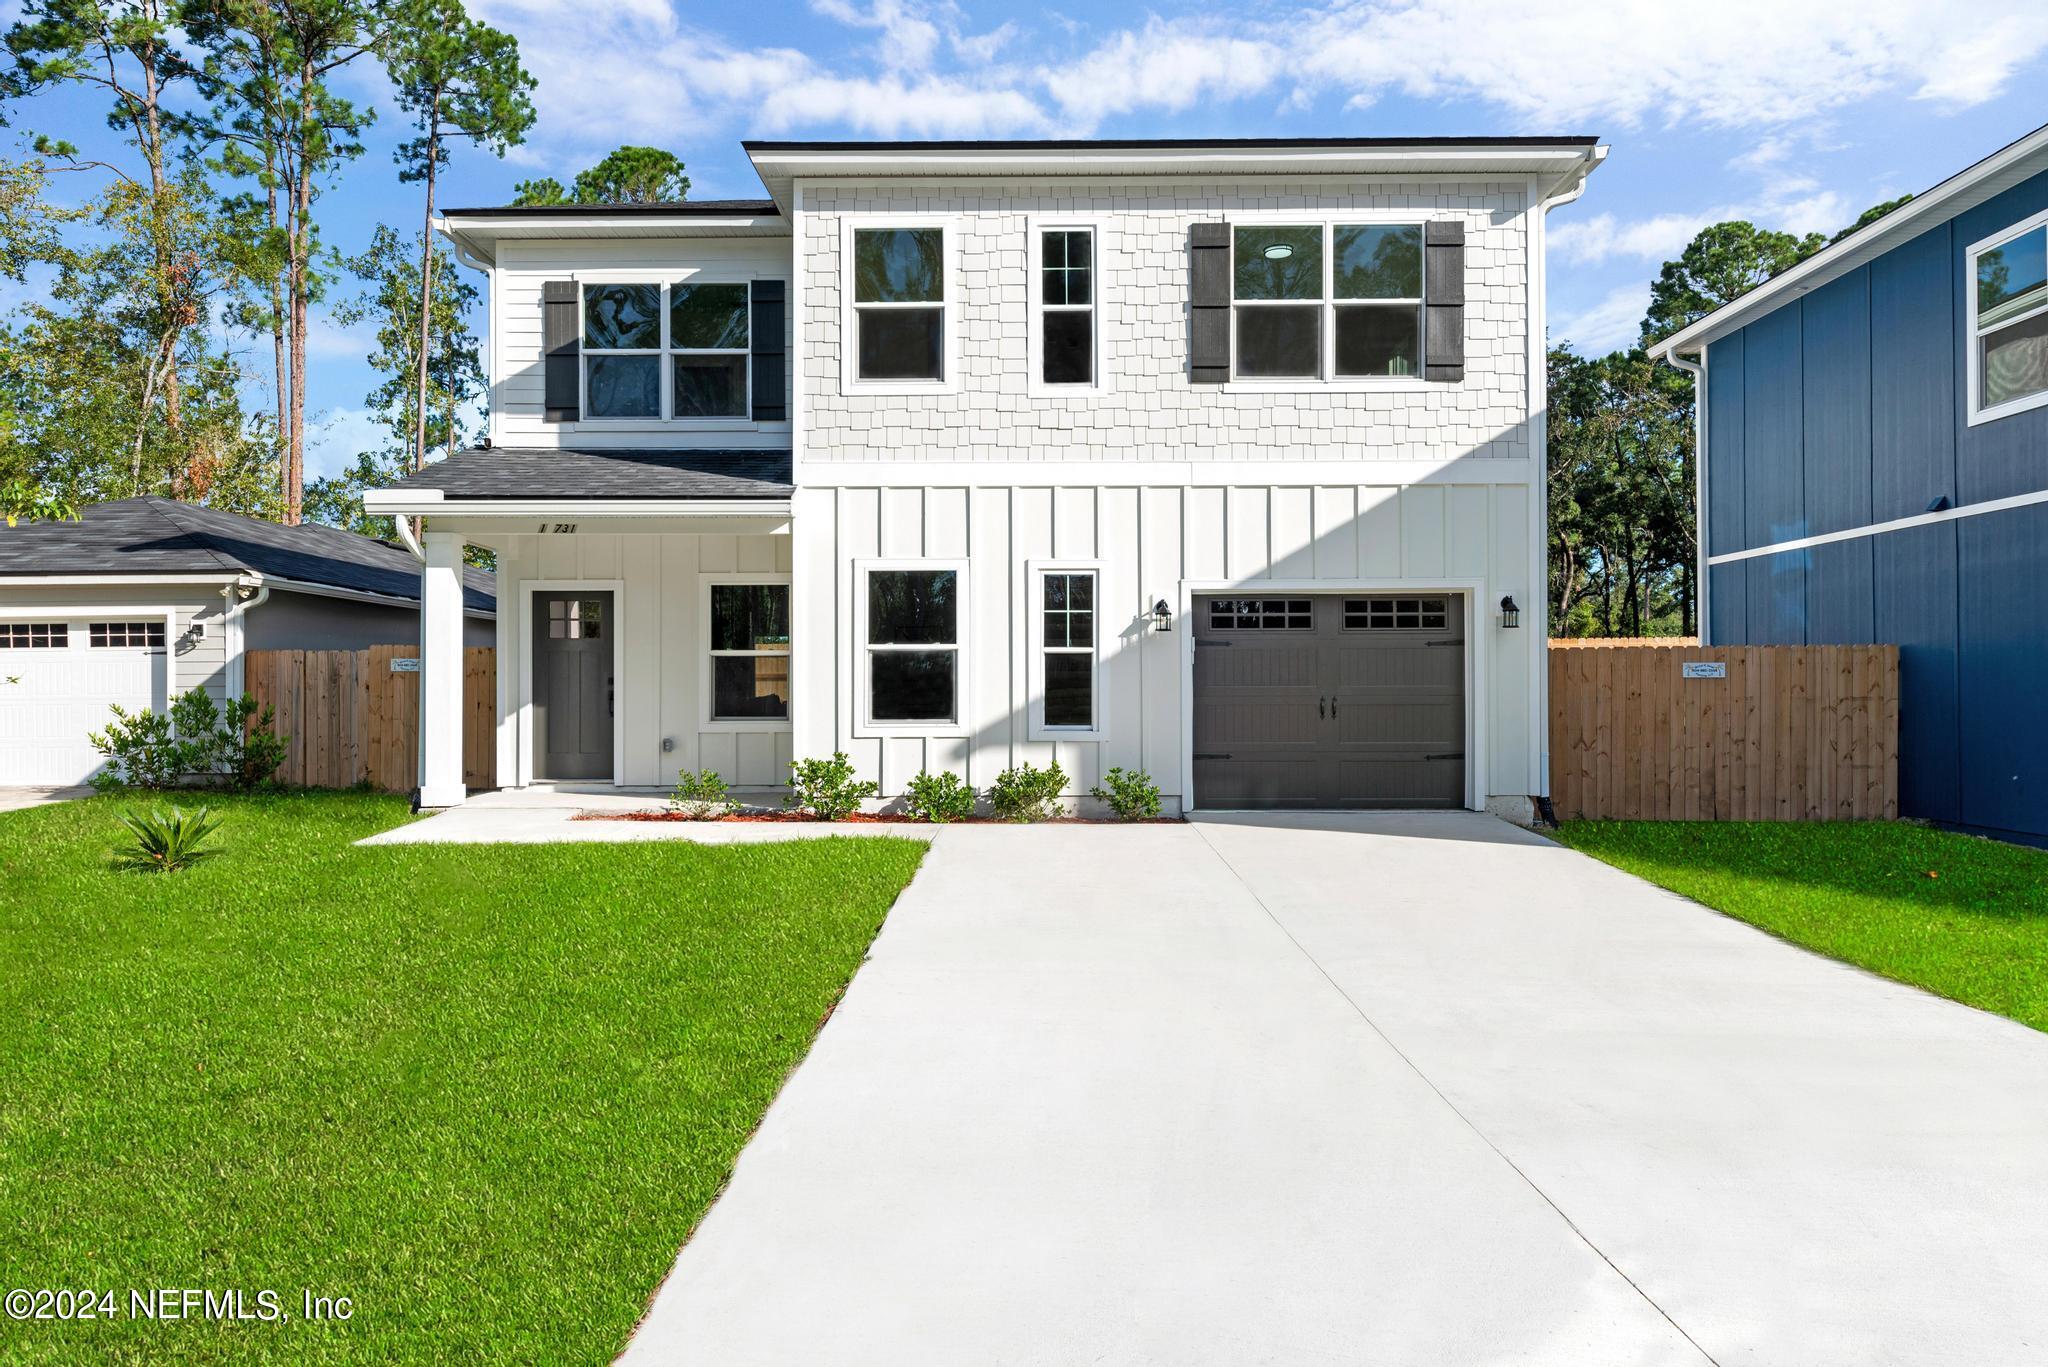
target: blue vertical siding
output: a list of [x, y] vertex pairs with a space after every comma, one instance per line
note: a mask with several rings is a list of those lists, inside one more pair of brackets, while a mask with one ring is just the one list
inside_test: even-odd
[[1954, 323], [1955, 289], [1950, 270], [1950, 225], [1942, 224], [1869, 264], [1873, 464], [1871, 521], [1884, 521], [1924, 513], [1937, 496], [1955, 497], [1956, 359], [1959, 353]]
[[1870, 317], [1867, 271], [1857, 270], [1814, 291], [1801, 302], [1803, 511], [1808, 534], [1825, 534], [1870, 524], [1872, 465]]
[[1744, 453], [1744, 402], [1745, 370], [1744, 335], [1739, 332], [1710, 345], [1707, 356], [1706, 426], [1708, 443], [1714, 459], [1713, 478], [1706, 489], [1709, 554], [1721, 554], [1745, 548]]
[[2044, 567], [2048, 567], [2048, 506], [2034, 506], [1957, 520], [1959, 583], [1959, 681], [1962, 699], [1959, 753], [1962, 819], [1974, 825], [2004, 831], [2048, 835], [2048, 727], [2040, 719], [2044, 667], [2048, 669], [2048, 618], [2039, 604]]
[[[1861, 269], [1782, 305], [1708, 349], [1704, 515], [1710, 555], [1920, 515], [1939, 497], [1963, 505], [2048, 489], [2048, 407], [1969, 427], [1966, 356], [1970, 246], [2048, 208], [2048, 174], [2042, 174], [1893, 248]], [[2048, 506], [2037, 506], [1877, 534], [1709, 567], [1709, 637], [1720, 644], [1896, 642], [1901, 651], [1901, 813], [2048, 843], [2048, 725], [2034, 721], [2048, 668], [2048, 615], [2037, 604], [2048, 587]]]
[[1899, 744], [1902, 815], [1943, 822], [1961, 822], [1960, 796], [1956, 530], [1959, 523], [1949, 522], [1913, 528], [1869, 539], [1874, 564], [1875, 639], [1899, 645], [1901, 716]]

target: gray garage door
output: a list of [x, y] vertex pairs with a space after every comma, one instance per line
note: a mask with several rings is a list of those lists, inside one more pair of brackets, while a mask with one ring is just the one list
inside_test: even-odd
[[1465, 795], [1463, 602], [1458, 595], [1375, 595], [1197, 598], [1194, 685], [1194, 798], [1204, 808], [1388, 808], [1461, 806]]

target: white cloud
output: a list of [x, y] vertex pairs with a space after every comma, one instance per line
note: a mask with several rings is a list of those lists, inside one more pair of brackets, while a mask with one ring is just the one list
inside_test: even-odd
[[1718, 221], [1745, 220], [1765, 229], [1802, 236], [1814, 232], [1829, 236], [1852, 223], [1864, 206], [1856, 205], [1843, 193], [1824, 188], [1807, 176], [1786, 176], [1768, 185], [1755, 197], [1689, 212], [1673, 212], [1635, 220], [1621, 220], [1608, 213], [1560, 220], [1549, 229], [1548, 246], [1559, 259], [1570, 264], [1599, 264], [1618, 257], [1658, 262], [1675, 258], [1701, 229]]
[[1640, 335], [1640, 323], [1649, 305], [1650, 287], [1646, 282], [1615, 287], [1606, 295], [1585, 309], [1562, 313], [1550, 320], [1547, 331], [1549, 345], [1569, 344], [1582, 355], [1599, 355], [1631, 345]]
[[308, 424], [305, 439], [306, 477], [308, 481], [339, 474], [363, 452], [380, 450], [390, 442], [392, 436], [365, 408], [339, 407], [327, 411]]
[[2048, 7], [2037, 0], [1979, 0], [1965, 29], [1938, 0], [1885, 0], [1862, 6], [1804, 6], [1777, 0], [1722, 0], [1712, 5], [1672, 5], [1663, 0], [1557, 0], [1535, 7], [1490, 0], [1315, 0], [1279, 19], [1257, 9], [1201, 19], [1150, 18], [1090, 41], [1049, 14], [1036, 39], [1012, 25], [974, 33], [952, 0], [810, 0], [817, 16], [865, 37], [850, 56], [826, 56], [831, 31], [794, 36], [795, 45], [746, 47], [682, 19], [669, 1], [481, 0], [484, 16], [518, 34], [526, 60], [540, 78], [541, 138], [581, 149], [629, 138], [672, 142], [702, 138], [708, 124], [766, 132], [813, 126], [879, 136], [1085, 133], [1114, 116], [1262, 102], [1275, 109], [1330, 95], [1359, 110], [1390, 94], [1489, 104], [1512, 126], [1557, 131], [1694, 123], [1762, 130], [1750, 170], [1783, 161], [1787, 133], [1856, 103], [1886, 94], [1963, 107], [1996, 97], [2048, 49]]

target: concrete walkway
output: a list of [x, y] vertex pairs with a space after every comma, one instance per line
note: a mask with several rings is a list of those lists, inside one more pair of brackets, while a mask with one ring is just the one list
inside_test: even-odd
[[1302, 1364], [2013, 1363], [2048, 1360], [2043, 1228], [2048, 1228], [2048, 1037], [1821, 960], [1488, 817], [1457, 815], [1211, 819], [1172, 827], [954, 828], [943, 833], [828, 1028], [775, 1105], [653, 1305], [628, 1360], [722, 1364]]
[[0, 812], [18, 810], [88, 797], [95, 791], [90, 787], [83, 785], [61, 786], [18, 786], [0, 785]]

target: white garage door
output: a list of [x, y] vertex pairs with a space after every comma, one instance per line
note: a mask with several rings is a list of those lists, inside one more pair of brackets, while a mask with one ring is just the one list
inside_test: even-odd
[[65, 785], [82, 783], [104, 763], [86, 737], [112, 719], [111, 704], [132, 710], [159, 709], [164, 705], [167, 661], [162, 618], [147, 622], [52, 618], [47, 620], [0, 619], [0, 785]]

